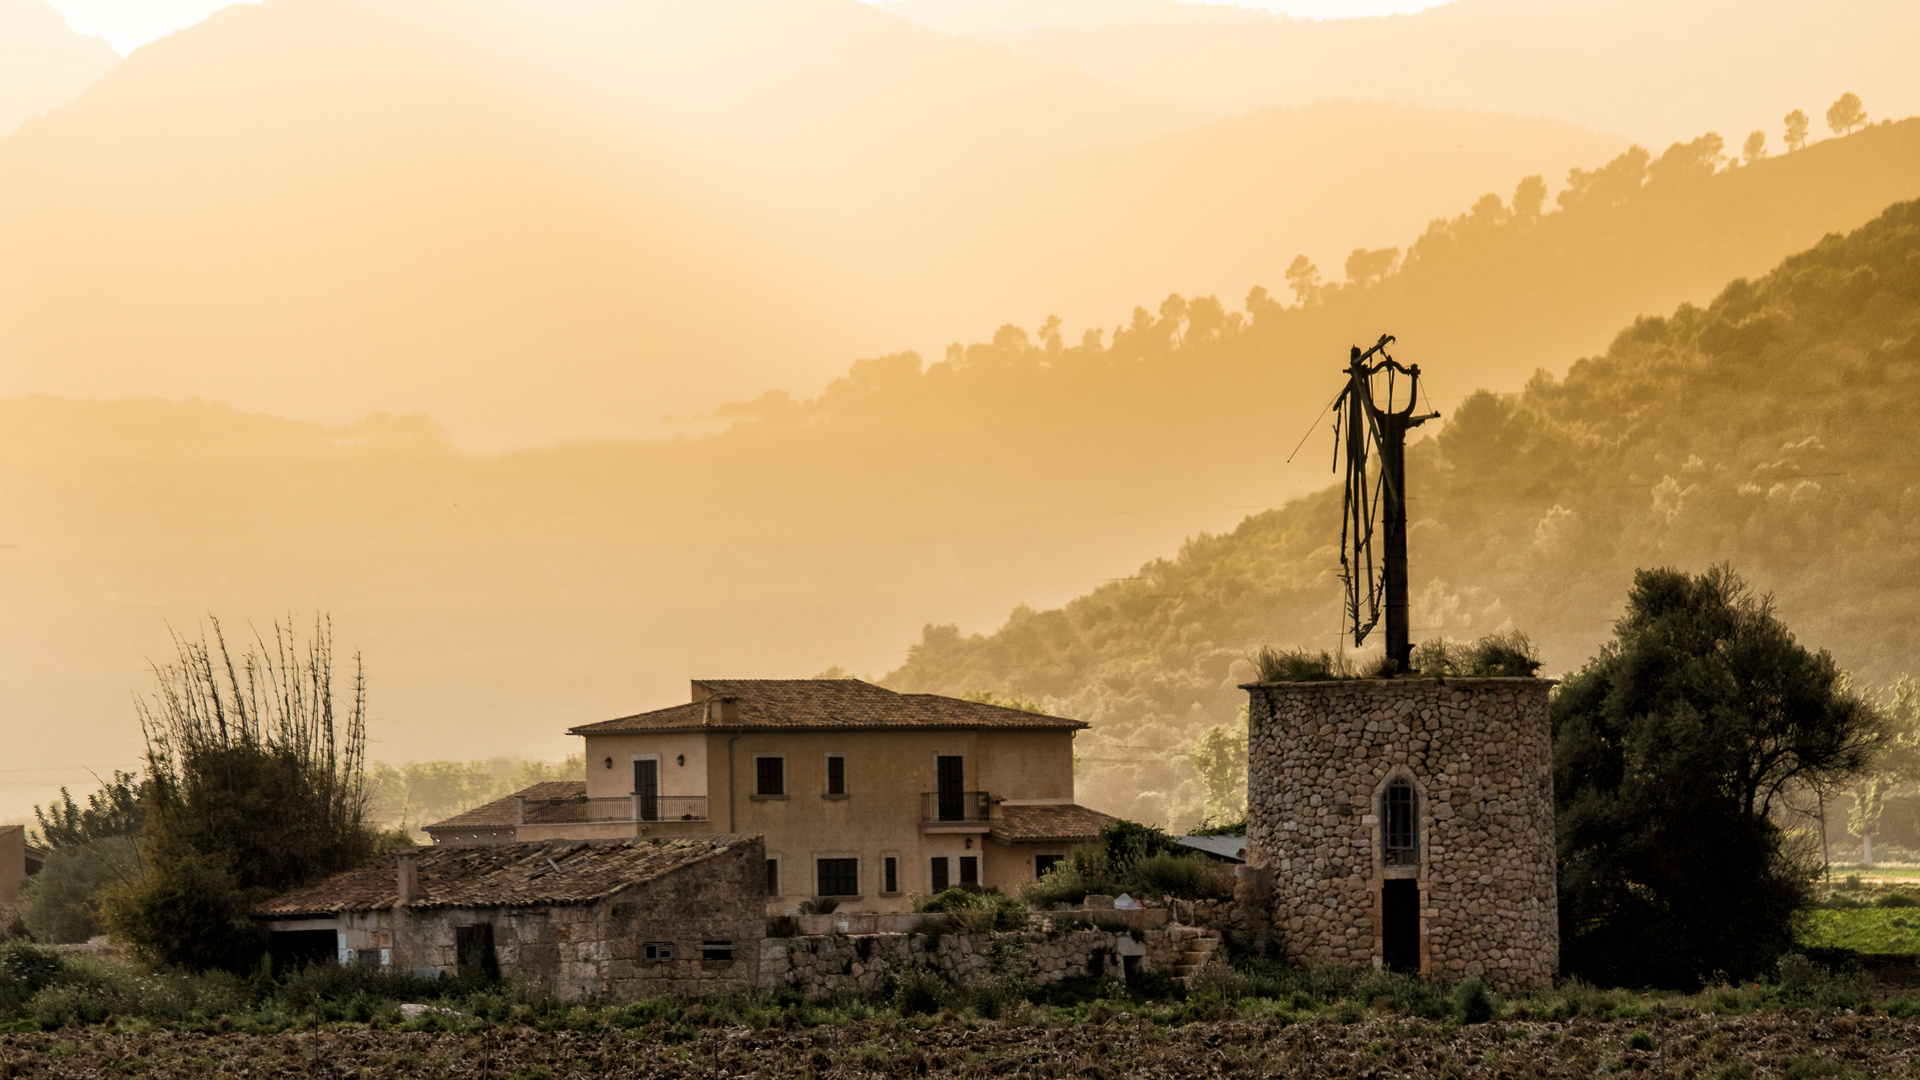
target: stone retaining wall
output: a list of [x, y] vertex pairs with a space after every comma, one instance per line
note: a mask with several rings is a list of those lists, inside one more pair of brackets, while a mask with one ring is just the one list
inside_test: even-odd
[[[1274, 936], [1287, 956], [1300, 963], [1382, 963], [1383, 882], [1409, 877], [1418, 882], [1420, 971], [1447, 980], [1479, 975], [1501, 990], [1549, 988], [1558, 958], [1554, 817], [1547, 699], [1551, 681], [1538, 679], [1415, 678], [1251, 684], [1250, 691], [1248, 865], [1272, 872], [1270, 909]], [[1414, 866], [1384, 865], [1379, 799], [1395, 776], [1412, 782], [1418, 807]]]
[[1174, 971], [1183, 957], [1204, 943], [1218, 943], [1219, 934], [1188, 926], [1130, 932], [1084, 929], [1051, 932], [1043, 930], [982, 934], [888, 932], [810, 935], [764, 939], [759, 957], [760, 984], [766, 988], [794, 987], [812, 996], [841, 992], [873, 992], [889, 978], [914, 970], [930, 971], [952, 982], [966, 982], [1006, 973], [1018, 973], [1033, 987], [1079, 976], [1127, 977], [1128, 972]]

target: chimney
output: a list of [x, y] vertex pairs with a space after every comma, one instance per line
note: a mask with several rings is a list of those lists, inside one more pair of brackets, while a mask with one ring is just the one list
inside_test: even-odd
[[418, 888], [418, 879], [417, 852], [409, 851], [400, 853], [396, 856], [397, 866], [397, 891], [396, 908], [404, 908], [417, 898]]
[[525, 794], [515, 795], [516, 809], [516, 825], [522, 825], [526, 824], [526, 799]]

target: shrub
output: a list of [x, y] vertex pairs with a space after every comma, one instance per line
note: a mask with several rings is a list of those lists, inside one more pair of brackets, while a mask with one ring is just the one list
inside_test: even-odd
[[18, 1008], [54, 981], [65, 970], [65, 963], [58, 953], [16, 940], [0, 943], [0, 1008]]
[[1470, 1024], [1484, 1023], [1493, 1017], [1493, 1002], [1485, 982], [1477, 977], [1470, 977], [1456, 986], [1452, 995], [1452, 1003], [1457, 1014], [1463, 1023]]
[[1902, 908], [1920, 906], [1920, 901], [1909, 894], [1897, 891], [1891, 891], [1879, 897], [1873, 902], [1873, 906], [1880, 908]]
[[766, 933], [768, 937], [779, 938], [798, 937], [801, 931], [798, 920], [792, 916], [784, 915], [768, 917]]
[[1324, 651], [1314, 652], [1302, 649], [1276, 650], [1269, 646], [1263, 648], [1251, 658], [1259, 682], [1286, 682], [1319, 681], [1354, 677], [1352, 666], [1344, 654], [1330, 654]]
[[821, 897], [815, 899], [802, 902], [799, 908], [801, 914], [824, 915], [833, 913], [839, 907], [840, 899], [832, 897]]
[[1537, 673], [1542, 663], [1535, 648], [1525, 634], [1517, 630], [1489, 634], [1469, 644], [1442, 638], [1422, 643], [1412, 652], [1412, 668], [1422, 674], [1435, 677], [1531, 677]]
[[1643, 1031], [1636, 1031], [1630, 1035], [1626, 1041], [1627, 1049], [1646, 1051], [1652, 1051], [1654, 1047], [1654, 1041], [1650, 1033]]
[[1188, 899], [1231, 899], [1235, 880], [1232, 871], [1224, 864], [1214, 862], [1197, 853], [1190, 855], [1160, 853], [1138, 860], [1127, 879], [1141, 893], [1149, 896]]
[[948, 925], [954, 931], [964, 933], [979, 933], [1025, 929], [1028, 921], [1028, 912], [1024, 903], [993, 890], [983, 890], [976, 887], [955, 886], [916, 903], [915, 911], [926, 913], [943, 913], [949, 916]]

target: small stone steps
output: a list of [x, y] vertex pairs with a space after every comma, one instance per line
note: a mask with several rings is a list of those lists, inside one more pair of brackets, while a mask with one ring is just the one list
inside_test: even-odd
[[1223, 946], [1223, 941], [1217, 932], [1202, 927], [1176, 926], [1171, 928], [1171, 937], [1177, 949], [1171, 968], [1171, 976], [1185, 985], [1190, 985], [1191, 979], [1216, 959]]

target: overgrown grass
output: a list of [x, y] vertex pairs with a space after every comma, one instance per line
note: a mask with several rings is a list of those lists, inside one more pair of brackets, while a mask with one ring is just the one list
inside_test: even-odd
[[1920, 953], [1920, 908], [1863, 906], [1850, 909], [1823, 909], [1812, 912], [1804, 936], [1809, 945], [1871, 953]]
[[[807, 999], [795, 991], [741, 991], [702, 998], [566, 1001], [509, 980], [488, 985], [349, 966], [315, 965], [284, 978], [144, 973], [91, 959], [64, 960], [55, 953], [14, 944], [0, 946], [0, 1031], [54, 1030], [70, 1024], [136, 1030], [157, 1028], [260, 1034], [325, 1026], [407, 1031], [474, 1031], [502, 1025], [546, 1030], [600, 1031], [645, 1028], [669, 1042], [694, 1038], [700, 1029], [716, 1026], [783, 1029], [840, 1026], [878, 1018], [918, 1026], [998, 1020], [1043, 1027], [1096, 1022], [1123, 1016], [1161, 1026], [1234, 1017], [1348, 1023], [1375, 1016], [1401, 1016], [1452, 1026], [1497, 1021], [1621, 1020], [1663, 1018], [1686, 1012], [1741, 1015], [1769, 1009], [1876, 1010], [1899, 1016], [1920, 1016], [1920, 1000], [1906, 995], [1881, 1000], [1858, 972], [1831, 969], [1798, 956], [1785, 959], [1769, 984], [1713, 987], [1693, 996], [1595, 988], [1572, 980], [1551, 991], [1504, 998], [1473, 979], [1450, 985], [1365, 967], [1300, 967], [1256, 958], [1212, 965], [1184, 988], [1161, 973], [1145, 973], [1126, 983], [1110, 977], [1081, 977], [1031, 989], [1026, 958], [1011, 938], [996, 943], [988, 975], [958, 984], [924, 968], [899, 972], [876, 992]], [[431, 1009], [412, 1019], [402, 1015], [402, 1003], [426, 1004]]]
[[[1533, 677], [1543, 664], [1528, 636], [1517, 630], [1492, 633], [1469, 643], [1442, 638], [1420, 643], [1411, 655], [1411, 673], [1434, 677]], [[1298, 682], [1390, 678], [1404, 673], [1379, 653], [1355, 657], [1345, 653], [1297, 649], [1279, 650], [1266, 646], [1250, 658], [1261, 682]]]

